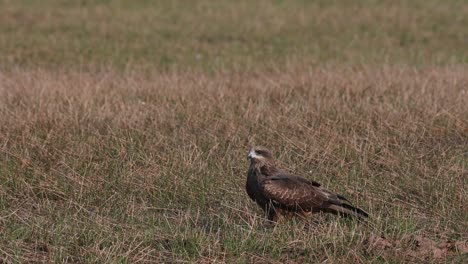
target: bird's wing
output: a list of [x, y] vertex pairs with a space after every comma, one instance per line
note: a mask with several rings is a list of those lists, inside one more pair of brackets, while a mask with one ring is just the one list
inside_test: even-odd
[[308, 184], [316, 187], [320, 187], [321, 185], [321, 184], [315, 181], [306, 179], [306, 178], [299, 176], [291, 174], [286, 173], [282, 171], [279, 172], [281, 173], [278, 173], [270, 177], [270, 179], [280, 179], [284, 178], [293, 179], [301, 183]]
[[298, 207], [304, 210], [309, 210], [313, 208], [321, 207], [324, 203], [329, 202], [333, 203], [337, 200], [336, 195], [321, 188], [320, 184], [308, 180], [299, 176], [288, 174], [280, 174], [268, 177], [260, 183], [260, 187], [266, 197], [276, 204], [283, 207], [296, 208]]

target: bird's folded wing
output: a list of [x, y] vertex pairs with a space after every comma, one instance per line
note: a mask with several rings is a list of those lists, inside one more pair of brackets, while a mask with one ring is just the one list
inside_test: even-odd
[[296, 176], [279, 175], [277, 176], [270, 177], [261, 182], [260, 187], [266, 197], [278, 205], [286, 207], [299, 207], [303, 209], [307, 209], [319, 207], [329, 199], [327, 194], [325, 193], [318, 187], [304, 179]]
[[281, 172], [269, 177], [269, 179], [275, 179], [279, 180], [283, 179], [287, 180], [291, 180], [295, 181], [299, 184], [308, 184], [316, 187], [320, 187], [321, 185], [321, 184], [315, 181], [306, 179], [306, 178], [292, 174], [286, 173], [281, 171]]

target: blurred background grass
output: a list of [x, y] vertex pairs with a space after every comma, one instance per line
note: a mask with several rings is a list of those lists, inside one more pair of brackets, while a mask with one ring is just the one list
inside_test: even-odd
[[312, 65], [328, 63], [369, 64], [447, 64], [466, 63], [468, 59], [468, 6], [465, 1], [454, 0], [448, 1], [425, 0], [407, 1], [380, 1], [376, 0], [356, 1], [265, 1], [211, 1], [207, 0], [193, 1], [176, 0], [146, 1], [69, 1], [47, 0], [43, 1], [1, 0], [0, 5], [0, 65], [7, 68], [16, 65], [24, 67], [80, 67], [110, 65], [120, 68], [135, 66], [161, 70], [172, 69], [192, 69], [213, 70], [239, 68], [246, 69], [255, 69], [292, 64]]

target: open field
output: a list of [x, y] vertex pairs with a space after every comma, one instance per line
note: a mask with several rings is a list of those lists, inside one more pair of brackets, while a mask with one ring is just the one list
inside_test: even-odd
[[81, 68], [91, 65], [110, 65], [120, 68], [150, 68], [180, 70], [196, 68], [211, 70], [239, 68], [253, 70], [287, 64], [314, 65], [330, 62], [357, 64], [410, 64], [414, 65], [468, 63], [468, 15], [468, 6], [464, 0], [443, 1], [433, 0], [403, 1], [333, 1], [326, 0], [312, 1], [265, 1], [212, 1], [208, 0], [194, 1], [189, 0], [135, 1], [71, 1], [49, 0], [40, 1], [14, 0], [0, 0], [0, 66], [17, 65], [35, 67]]
[[[363, 241], [370, 233], [381, 232], [387, 236], [396, 238], [408, 233], [424, 234], [441, 240], [466, 239], [468, 212], [467, 204], [468, 126], [468, 75], [465, 67], [415, 69], [409, 68], [355, 69], [334, 67], [312, 71], [245, 74], [155, 74], [151, 78], [105, 72], [91, 74], [33, 71], [1, 74], [1, 164], [2, 254], [9, 259], [39, 258], [86, 261], [191, 260], [223, 261], [263, 259], [275, 261], [301, 258], [334, 261], [399, 260], [397, 252], [385, 257], [367, 248]], [[285, 166], [344, 194], [371, 213], [376, 230], [331, 217], [310, 231], [300, 223], [285, 223], [273, 231], [264, 229], [260, 211], [248, 199], [243, 188], [247, 168], [246, 151], [252, 143], [271, 147]]]
[[[361, 263], [441, 262], [466, 263], [468, 255], [454, 249], [441, 258], [415, 252], [408, 243], [383, 249], [369, 241], [370, 237], [382, 235], [390, 241], [402, 240], [407, 235], [424, 236], [438, 242], [468, 240], [468, 34], [468, 6], [461, 1], [365, 1], [359, 4], [343, 1], [241, 1], [237, 3], [224, 1], [100, 1], [71, 4], [66, 1], [0, 1], [0, 209], [0, 262], [148, 263], [152, 262]], [[250, 145], [264, 145], [273, 150], [281, 165], [344, 195], [372, 215], [369, 226], [338, 217], [317, 215], [308, 220], [296, 219], [282, 222], [274, 229], [265, 227], [262, 213], [248, 198], [244, 188], [247, 166], [246, 154]]]

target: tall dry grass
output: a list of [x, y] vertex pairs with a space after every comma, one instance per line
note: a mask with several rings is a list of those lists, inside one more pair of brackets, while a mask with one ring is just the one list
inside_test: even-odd
[[[436, 261], [432, 259], [413, 259], [397, 251], [383, 252], [371, 248], [365, 242], [370, 233], [376, 233], [397, 239], [406, 234], [422, 234], [437, 240], [467, 240], [468, 212], [467, 202], [468, 128], [468, 69], [463, 66], [437, 67], [377, 67], [323, 66], [310, 70], [294, 68], [285, 71], [227, 72], [206, 73], [196, 72], [155, 73], [146, 75], [130, 72], [123, 74], [108, 70], [93, 72], [34, 70], [13, 70], [0, 72], [0, 257], [7, 262], [47, 261], [64, 262], [148, 262], [152, 261], [247, 262], [367, 262]], [[245, 194], [244, 187], [247, 166], [246, 151], [253, 143], [270, 147], [283, 166], [343, 194], [372, 215], [372, 228], [332, 217], [315, 217], [318, 222], [294, 220], [272, 229], [263, 229], [261, 213]], [[454, 253], [445, 261], [463, 262], [464, 256]]]

